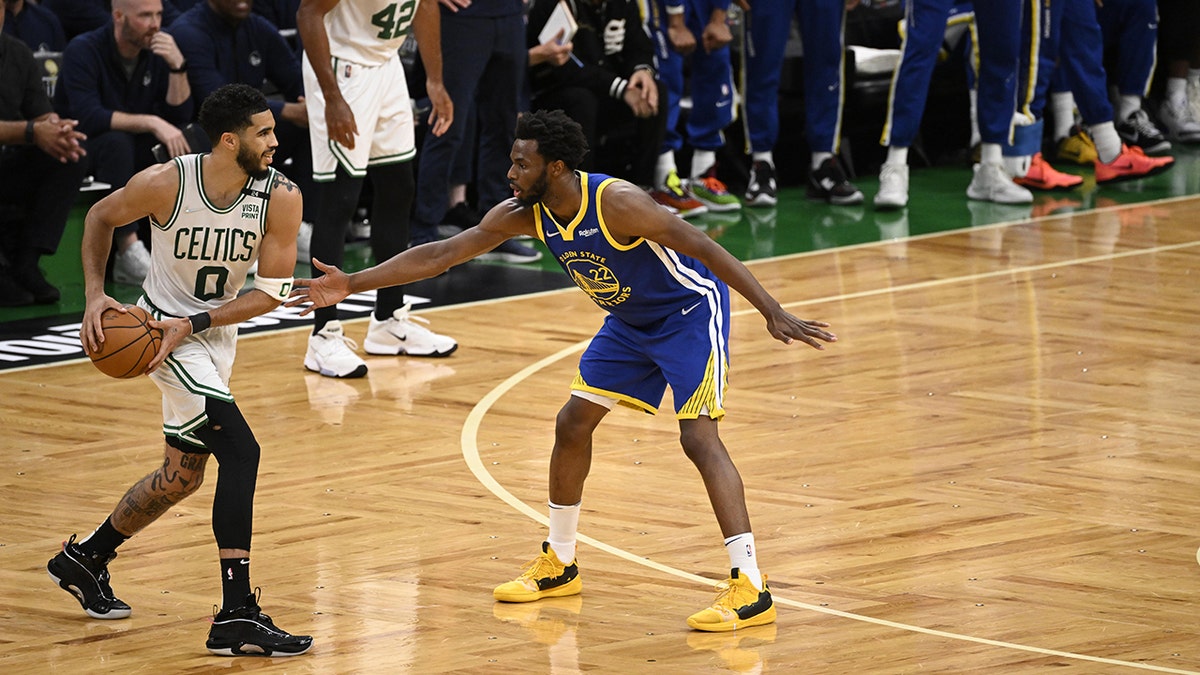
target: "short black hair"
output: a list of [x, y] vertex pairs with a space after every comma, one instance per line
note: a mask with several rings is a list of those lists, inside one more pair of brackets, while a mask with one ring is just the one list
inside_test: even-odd
[[538, 152], [548, 163], [558, 160], [563, 161], [567, 168], [573, 171], [579, 167], [588, 150], [588, 143], [580, 125], [561, 110], [540, 110], [521, 115], [517, 122], [515, 135], [517, 140], [532, 140], [538, 143]]
[[199, 122], [214, 148], [218, 143], [222, 134], [228, 132], [236, 133], [252, 124], [251, 117], [256, 114], [269, 109], [265, 95], [256, 88], [243, 84], [227, 84], [213, 91], [202, 104], [199, 115]]

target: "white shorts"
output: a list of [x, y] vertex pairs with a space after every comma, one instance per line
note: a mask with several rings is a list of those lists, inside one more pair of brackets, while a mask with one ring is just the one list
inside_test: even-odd
[[329, 140], [325, 117], [325, 101], [311, 64], [305, 54], [303, 61], [303, 73], [313, 159], [313, 180], [319, 182], [333, 181], [338, 164], [351, 176], [364, 177], [369, 166], [394, 163], [411, 160], [416, 154], [413, 110], [402, 65], [397, 55], [380, 66], [366, 66], [334, 58], [333, 65], [338, 85], [343, 97], [353, 112], [358, 133], [353, 150]]
[[[164, 435], [175, 438], [201, 451], [207, 447], [195, 434], [195, 430], [207, 424], [206, 399], [211, 398], [232, 403], [234, 399], [228, 385], [236, 353], [237, 325], [211, 327], [198, 335], [188, 336], [150, 376], [162, 393]], [[152, 308], [143, 297], [138, 304], [149, 311], [157, 320], [164, 314]]]

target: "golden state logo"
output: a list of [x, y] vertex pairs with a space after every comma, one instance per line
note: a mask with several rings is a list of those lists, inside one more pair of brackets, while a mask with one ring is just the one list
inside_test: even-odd
[[565, 261], [565, 266], [570, 277], [575, 284], [585, 292], [598, 304], [605, 307], [619, 304], [625, 301], [630, 295], [630, 289], [622, 286], [612, 271], [599, 260], [584, 255], [576, 259]]

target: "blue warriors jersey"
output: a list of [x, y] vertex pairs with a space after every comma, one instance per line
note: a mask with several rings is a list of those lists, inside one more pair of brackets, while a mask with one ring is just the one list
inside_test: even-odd
[[728, 296], [728, 287], [699, 261], [643, 238], [638, 238], [627, 244], [618, 243], [610, 233], [603, 217], [602, 206], [605, 187], [618, 180], [605, 175], [579, 172], [582, 190], [580, 211], [567, 223], [561, 223], [541, 204], [534, 205], [534, 217], [539, 236], [574, 283], [599, 306], [630, 325], [644, 327], [702, 303], [716, 316]]

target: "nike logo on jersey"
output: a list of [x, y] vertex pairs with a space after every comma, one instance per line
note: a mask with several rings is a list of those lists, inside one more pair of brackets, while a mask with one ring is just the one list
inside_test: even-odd
[[698, 301], [698, 302], [688, 307], [681, 310], [681, 314], [685, 315], [689, 314], [689, 313], [700, 305], [702, 301]]
[[557, 230], [551, 230], [545, 232], [547, 238], [552, 237], [556, 237], [560, 236], [561, 233]]
[[193, 213], [201, 210], [203, 209], [197, 208], [185, 208], [184, 211], [185, 214], [189, 213]]

